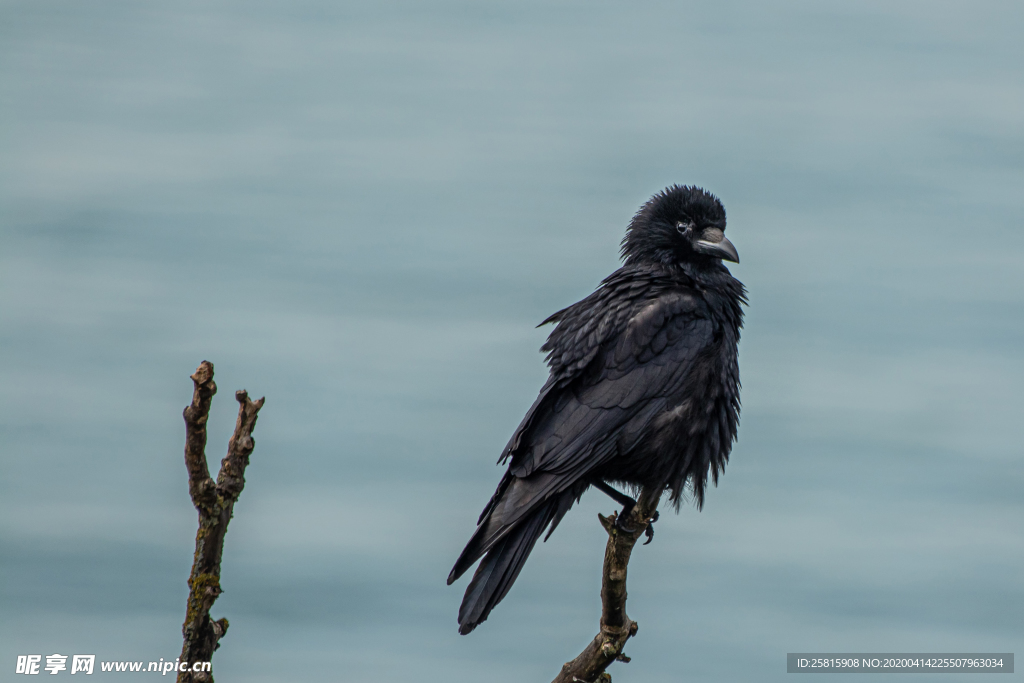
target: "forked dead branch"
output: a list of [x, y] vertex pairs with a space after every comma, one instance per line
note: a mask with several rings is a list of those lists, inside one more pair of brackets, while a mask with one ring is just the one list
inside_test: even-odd
[[629, 661], [623, 650], [628, 639], [637, 634], [638, 625], [628, 617], [625, 610], [627, 569], [633, 548], [655, 517], [662, 489], [645, 487], [624, 523], [616, 524], [617, 518], [615, 513], [607, 517], [598, 515], [608, 535], [603, 566], [601, 597], [602, 601], [602, 613], [599, 632], [587, 647], [573, 660], [565, 664], [552, 683], [610, 683], [611, 677], [605, 670], [614, 661]]
[[[190, 589], [183, 631], [184, 641], [180, 661], [189, 664], [210, 661], [228, 627], [227, 619], [212, 620], [209, 611], [221, 592], [219, 580], [224, 538], [237, 500], [244, 486], [244, 473], [254, 446], [252, 434], [264, 397], [252, 402], [244, 390], [235, 392], [239, 407], [236, 425], [216, 481], [211, 478], [206, 458], [207, 424], [212, 399], [217, 390], [212, 362], [204, 361], [191, 377], [194, 384], [193, 401], [184, 411], [186, 430], [185, 461], [189, 478], [189, 492], [199, 515], [199, 526], [196, 538], [194, 561], [188, 583]], [[213, 683], [211, 672], [178, 671], [177, 683]]]

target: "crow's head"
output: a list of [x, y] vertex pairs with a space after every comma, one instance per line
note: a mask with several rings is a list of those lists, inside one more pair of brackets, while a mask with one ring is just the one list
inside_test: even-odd
[[643, 205], [632, 220], [622, 241], [622, 255], [627, 263], [642, 262], [655, 262], [667, 265], [683, 263], [707, 264], [718, 263], [722, 259], [739, 263], [739, 259], [735, 247], [724, 235], [726, 224], [725, 210], [718, 198], [698, 187], [674, 185], [654, 196]]

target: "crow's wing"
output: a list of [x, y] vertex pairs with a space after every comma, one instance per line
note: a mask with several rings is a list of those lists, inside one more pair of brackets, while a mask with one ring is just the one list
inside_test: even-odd
[[645, 426], [680, 392], [696, 358], [713, 340], [713, 326], [702, 299], [687, 291], [672, 291], [637, 306], [619, 334], [605, 341], [576, 378], [563, 387], [549, 390], [544, 412], [534, 416], [531, 424], [519, 438], [519, 446], [512, 455], [511, 473], [520, 478], [541, 472], [564, 475], [576, 479], [598, 466], [617, 452], [628, 452], [642, 433]]
[[[578, 371], [574, 379], [561, 385], [553, 376], [510, 443], [511, 461], [508, 472], [480, 519], [491, 517], [485, 547], [497, 540], [528, 513], [555, 494], [574, 488], [586, 475], [619, 453], [626, 453], [639, 441], [650, 422], [670, 405], [681, 390], [699, 354], [713, 342], [714, 330], [703, 300], [688, 291], [674, 291], [634, 307], [634, 312], [617, 335], [612, 335], [594, 350], [581, 343], [576, 356], [592, 358], [589, 364]], [[571, 355], [564, 349], [555, 349], [551, 352]]]

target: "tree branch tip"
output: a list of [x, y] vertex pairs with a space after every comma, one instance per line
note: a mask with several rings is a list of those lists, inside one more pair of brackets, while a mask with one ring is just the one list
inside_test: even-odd
[[214, 372], [214, 368], [212, 363], [204, 359], [191, 378], [196, 384], [204, 384], [212, 379]]
[[265, 401], [265, 397], [261, 397], [255, 401], [250, 401], [247, 390], [242, 389], [235, 392], [236, 401], [243, 406], [252, 405], [255, 411], [258, 412], [262, 407]]

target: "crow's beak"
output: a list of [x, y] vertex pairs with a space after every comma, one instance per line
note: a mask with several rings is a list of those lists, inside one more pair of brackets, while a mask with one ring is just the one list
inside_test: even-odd
[[694, 246], [695, 250], [703, 254], [729, 261], [739, 263], [739, 259], [738, 254], [734, 246], [723, 234], [718, 241], [703, 240], [695, 241]]

